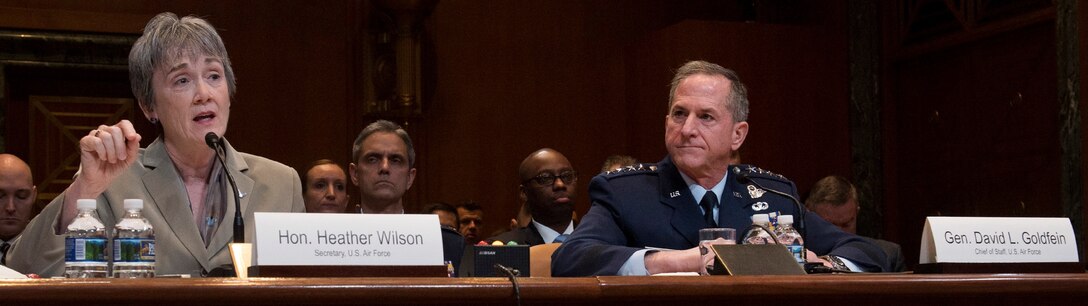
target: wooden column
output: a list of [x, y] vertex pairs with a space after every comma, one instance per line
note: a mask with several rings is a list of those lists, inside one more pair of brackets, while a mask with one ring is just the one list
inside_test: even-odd
[[1082, 171], [1082, 145], [1081, 122], [1079, 110], [1079, 42], [1077, 22], [1078, 0], [1057, 0], [1056, 5], [1056, 43], [1060, 133], [1059, 138], [1061, 149], [1061, 196], [1063, 213], [1070, 218], [1079, 239], [1080, 254], [1084, 259], [1083, 238], [1083, 206], [1082, 202], [1084, 189]]
[[860, 208], [857, 224], [858, 234], [881, 239], [883, 232], [883, 200], [881, 118], [881, 106], [877, 88], [880, 57], [880, 32], [877, 1], [867, 0], [850, 0], [849, 5], [849, 91], [850, 98], [849, 121], [851, 144], [851, 158], [853, 181], [857, 187]]

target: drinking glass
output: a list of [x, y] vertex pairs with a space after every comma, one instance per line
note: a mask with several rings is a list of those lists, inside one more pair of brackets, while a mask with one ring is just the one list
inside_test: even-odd
[[699, 243], [701, 258], [704, 268], [700, 273], [706, 275], [714, 269], [714, 253], [711, 249], [711, 245], [732, 245], [736, 244], [735, 237], [736, 233], [735, 229], [729, 228], [706, 228], [699, 231]]

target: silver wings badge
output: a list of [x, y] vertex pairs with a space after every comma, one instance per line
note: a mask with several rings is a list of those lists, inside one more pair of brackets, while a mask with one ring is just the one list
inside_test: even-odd
[[750, 197], [754, 199], [762, 197], [766, 192], [766, 191], [756, 187], [756, 186], [752, 185], [748, 185], [747, 187]]

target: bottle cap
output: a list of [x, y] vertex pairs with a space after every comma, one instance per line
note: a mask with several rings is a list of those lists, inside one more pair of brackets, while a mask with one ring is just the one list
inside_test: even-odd
[[777, 219], [779, 224], [793, 224], [794, 220], [792, 215], [779, 215]]
[[144, 204], [142, 199], [125, 199], [123, 203], [124, 207], [124, 209], [129, 210], [137, 209], [142, 210], [144, 205]]
[[753, 223], [758, 224], [764, 224], [769, 223], [769, 215], [767, 214], [753, 214], [751, 218]]
[[76, 206], [78, 210], [89, 209], [96, 209], [97, 205], [97, 203], [95, 199], [78, 199], [77, 202]]

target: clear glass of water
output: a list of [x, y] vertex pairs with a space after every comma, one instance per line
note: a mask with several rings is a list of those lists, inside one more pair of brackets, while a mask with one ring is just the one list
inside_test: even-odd
[[699, 231], [699, 244], [702, 262], [704, 267], [701, 272], [701, 274], [706, 275], [714, 269], [714, 260], [715, 256], [711, 248], [712, 245], [733, 245], [737, 243], [735, 237], [736, 233], [735, 229], [729, 228], [706, 228]]

